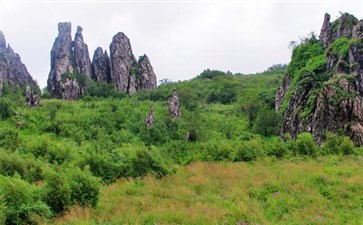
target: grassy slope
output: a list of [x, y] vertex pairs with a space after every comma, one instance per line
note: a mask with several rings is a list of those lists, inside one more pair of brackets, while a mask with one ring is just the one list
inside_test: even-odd
[[203, 224], [242, 224], [246, 222], [253, 224], [363, 224], [363, 158], [358, 158], [331, 156], [315, 160], [299, 161], [273, 161], [269, 158], [251, 163], [205, 163], [197, 162], [178, 170], [175, 175], [171, 175], [160, 180], [150, 177], [134, 180], [120, 180], [109, 186], [103, 186], [100, 203], [95, 209], [75, 207], [63, 217], [56, 220], [54, 224]]

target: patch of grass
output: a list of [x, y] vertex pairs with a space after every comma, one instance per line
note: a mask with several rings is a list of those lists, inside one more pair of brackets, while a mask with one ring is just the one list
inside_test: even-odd
[[201, 224], [234, 224], [243, 222], [253, 224], [257, 223], [264, 224], [360, 224], [363, 219], [363, 176], [363, 160], [359, 158], [349, 157], [330, 156], [294, 162], [282, 161], [276, 161], [271, 158], [262, 159], [252, 163], [203, 163], [197, 162], [178, 170], [176, 174], [165, 177], [160, 180], [150, 177], [146, 177], [140, 180], [121, 180], [111, 185], [102, 187], [101, 200], [96, 209], [75, 207], [62, 217], [57, 219], [53, 224]]

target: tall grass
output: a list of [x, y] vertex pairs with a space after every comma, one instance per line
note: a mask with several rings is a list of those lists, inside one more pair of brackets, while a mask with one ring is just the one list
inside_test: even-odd
[[57, 219], [53, 224], [202, 224], [363, 224], [363, 159], [359, 157], [328, 156], [304, 161], [276, 161], [272, 158], [264, 158], [252, 163], [208, 163], [196, 162], [179, 169], [176, 174], [159, 179], [149, 176], [142, 179], [125, 179], [108, 186], [104, 186], [101, 192], [101, 200], [96, 208], [88, 208], [74, 207], [62, 217]]

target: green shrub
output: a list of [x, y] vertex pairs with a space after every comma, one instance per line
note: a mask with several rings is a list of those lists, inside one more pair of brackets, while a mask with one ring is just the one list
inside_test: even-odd
[[128, 175], [134, 177], [140, 177], [144, 176], [148, 174], [152, 174], [158, 178], [160, 178], [170, 173], [170, 171], [167, 166], [163, 158], [154, 150], [153, 151], [144, 149], [145, 148], [139, 148], [135, 150], [135, 152], [130, 157], [130, 168], [128, 172]]
[[255, 138], [252, 139], [246, 142], [243, 142], [236, 150], [234, 158], [234, 161], [252, 161], [256, 159], [258, 155], [259, 156], [263, 156], [264, 154], [264, 147], [262, 142], [261, 139]]
[[31, 182], [38, 181], [42, 179], [42, 169], [40, 163], [35, 160], [31, 155], [25, 155], [17, 153], [18, 152], [12, 153], [0, 152], [0, 174], [4, 175], [5, 176], [12, 176], [16, 174], [20, 175], [22, 179], [27, 180], [25, 181]]
[[273, 138], [270, 145], [269, 146], [268, 151], [267, 149], [267, 154], [271, 156], [274, 156], [278, 158], [281, 158], [287, 154], [288, 150], [287, 146], [286, 145], [281, 139], [277, 138]]
[[106, 183], [110, 183], [114, 181], [118, 178], [125, 176], [126, 164], [126, 157], [124, 160], [119, 154], [116, 158], [114, 155], [110, 154], [102, 153], [104, 154], [98, 153], [89, 153], [80, 163], [80, 165], [83, 169], [83, 167], [88, 166], [91, 172], [94, 176], [99, 177]]
[[62, 171], [57, 171], [47, 170], [45, 176], [45, 180], [46, 184], [44, 188], [44, 201], [47, 203], [54, 213], [58, 213], [62, 212], [66, 210], [71, 206], [72, 202], [71, 194], [72, 192], [70, 184], [69, 184], [67, 175], [61, 172]]
[[0, 146], [6, 149], [14, 151], [19, 147], [21, 141], [18, 130], [17, 130], [13, 128], [3, 128], [2, 130], [0, 126]]
[[318, 148], [311, 133], [306, 132], [298, 135], [296, 139], [296, 143], [294, 151], [296, 155], [302, 155], [315, 156], [317, 152]]
[[260, 107], [260, 109], [258, 112], [256, 120], [253, 123], [253, 131], [258, 134], [265, 136], [269, 136], [277, 133], [277, 128], [278, 128], [277, 124], [279, 124], [279, 119], [278, 115], [274, 109], [269, 109], [265, 107]]
[[6, 119], [12, 116], [13, 114], [12, 106], [10, 101], [9, 99], [5, 97], [1, 97], [0, 100], [0, 119]]
[[83, 171], [82, 171], [78, 168], [74, 168], [68, 172], [68, 175], [70, 179], [71, 196], [72, 204], [78, 204], [82, 206], [84, 206], [89, 205], [94, 206], [98, 203], [99, 197], [100, 185], [96, 178], [91, 175], [87, 170]]
[[35, 187], [20, 179], [15, 177], [6, 177], [0, 176], [0, 218], [4, 223], [1, 224], [35, 224], [44, 223], [52, 217], [52, 213], [49, 207], [45, 203], [41, 201], [41, 196], [39, 190], [39, 188]]
[[324, 154], [341, 154], [346, 155], [355, 153], [355, 148], [354, 144], [349, 138], [349, 137], [339, 135], [329, 132], [328, 131], [325, 135], [325, 139], [323, 143], [322, 152]]

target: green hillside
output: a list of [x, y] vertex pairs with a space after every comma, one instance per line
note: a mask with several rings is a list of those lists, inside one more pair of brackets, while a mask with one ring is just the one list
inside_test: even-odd
[[[104, 221], [116, 221], [110, 224], [131, 223], [192, 223], [196, 224], [219, 223], [234, 223], [241, 221], [264, 223], [268, 221], [287, 221], [291, 219], [306, 219], [299, 210], [312, 204], [312, 201], [324, 201], [320, 204], [326, 208], [320, 213], [322, 217], [330, 218], [341, 206], [346, 208], [341, 217], [330, 222], [358, 222], [357, 216], [363, 213], [362, 201], [355, 195], [362, 196], [362, 180], [351, 172], [351, 187], [343, 197], [340, 193], [347, 178], [333, 172], [322, 177], [324, 170], [351, 171], [361, 172], [361, 151], [346, 137], [329, 134], [323, 147], [317, 146], [309, 133], [301, 133], [295, 141], [286, 136], [284, 143], [277, 135], [279, 127], [279, 115], [275, 113], [275, 93], [286, 71], [282, 69], [273, 69], [268, 72], [252, 75], [233, 74], [207, 70], [192, 80], [172, 83], [166, 80], [154, 91], [137, 93], [130, 96], [115, 94], [109, 98], [102, 97], [103, 93], [111, 93], [108, 86], [96, 87], [79, 101], [68, 101], [43, 98], [39, 108], [25, 108], [21, 91], [5, 88], [4, 96], [0, 98], [0, 224], [46, 224], [70, 210], [66, 215], [72, 215], [73, 210], [83, 210], [75, 206], [85, 207], [90, 220], [82, 221], [87, 224], [108, 224]], [[200, 196], [198, 202], [211, 201], [199, 212], [215, 207], [219, 214], [214, 218], [201, 217], [188, 219], [186, 210], [168, 217], [165, 210], [160, 214], [156, 211], [146, 211], [139, 220], [135, 219], [143, 206], [115, 215], [131, 218], [127, 220], [113, 218], [115, 211], [123, 209], [110, 203], [113, 193], [119, 197], [120, 204], [128, 205], [149, 201], [149, 185], [162, 185], [158, 190], [161, 194], [173, 187], [175, 179], [183, 186], [187, 177], [194, 173], [206, 182], [191, 188]], [[224, 180], [219, 178], [209, 184], [208, 179], [214, 179], [213, 170], [209, 178], [198, 171], [193, 172], [194, 167], [216, 166], [219, 174], [225, 168], [227, 181], [229, 176], [234, 176], [247, 167], [250, 172], [272, 170], [273, 176], [280, 176], [285, 167], [295, 167], [294, 161], [300, 166], [288, 181], [278, 179], [271, 184], [253, 184], [241, 187], [243, 192], [248, 189], [252, 194], [246, 199], [246, 204], [253, 204], [252, 212], [243, 210], [236, 195], [228, 202], [223, 195], [217, 196]], [[170, 118], [167, 101], [174, 89], [178, 91], [182, 115], [180, 119]], [[311, 165], [315, 166], [320, 174], [299, 184], [298, 176], [305, 176], [308, 172], [300, 170]], [[145, 128], [145, 119], [152, 105], [155, 109], [156, 123], [150, 128]], [[265, 197], [265, 193], [281, 192], [282, 203]], [[302, 196], [305, 203], [296, 202], [304, 187], [314, 196]], [[171, 200], [194, 207], [194, 202], [176, 198]], [[281, 207], [282, 212], [272, 208], [271, 214], [264, 214], [265, 207]], [[137, 199], [133, 202], [124, 202], [125, 194]], [[267, 174], [255, 172], [258, 179], [264, 180]], [[285, 182], [291, 182], [292, 192], [285, 188]], [[257, 220], [254, 212], [265, 215]], [[215, 204], [219, 196], [223, 199], [219, 204]], [[126, 184], [130, 188], [129, 192], [123, 188]], [[229, 167], [234, 168], [228, 176]], [[213, 189], [215, 182], [221, 184]], [[191, 187], [186, 187], [185, 192], [189, 192]], [[329, 203], [338, 204], [330, 208]], [[229, 162], [250, 162], [234, 164]], [[93, 220], [99, 216], [105, 219]], [[235, 183], [236, 190], [241, 184]], [[80, 224], [75, 216], [75, 224]], [[213, 164], [196, 163], [201, 161]], [[352, 199], [351, 203], [346, 202], [348, 198]], [[139, 178], [147, 176], [145, 180]]]

